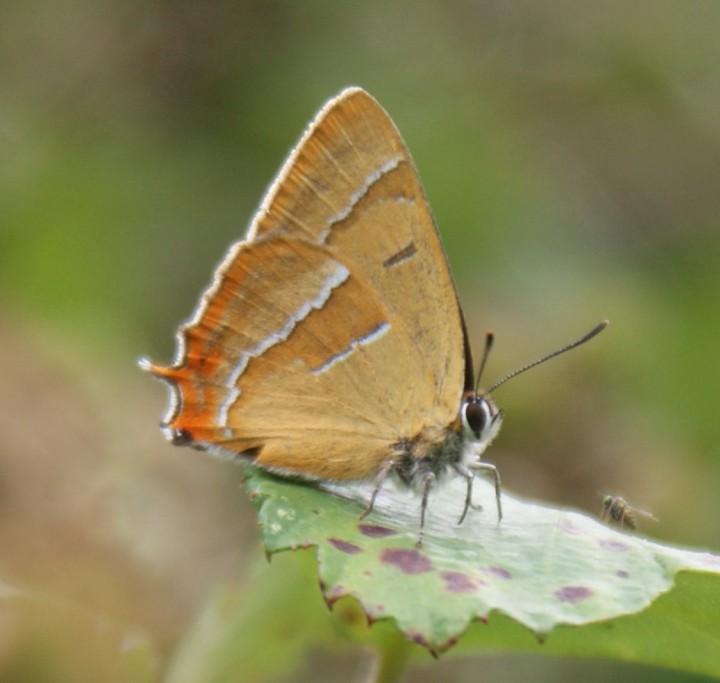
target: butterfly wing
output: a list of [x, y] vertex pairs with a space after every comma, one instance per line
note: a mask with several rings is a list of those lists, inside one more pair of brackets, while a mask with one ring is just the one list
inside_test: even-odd
[[232, 247], [192, 320], [179, 329], [177, 362], [168, 368], [146, 364], [146, 368], [171, 384], [173, 400], [165, 422], [169, 435], [177, 441], [224, 453], [252, 455], [259, 465], [285, 473], [338, 480], [362, 478], [376, 471], [398, 442], [429, 432], [439, 433], [456, 419], [466, 374], [462, 319], [446, 260], [419, 178], [399, 133], [383, 109], [361, 89], [349, 89], [325, 106], [294, 150], [265, 199], [245, 239]]
[[353, 272], [362, 273], [375, 288], [389, 310], [402, 317], [427, 352], [444, 351], [447, 355], [432, 360], [438, 396], [452, 393], [453, 413], [457, 411], [460, 390], [457, 372], [468, 372], [468, 389], [472, 384], [472, 363], [469, 358], [469, 345], [463, 343], [464, 326], [443, 247], [418, 174], [403, 139], [389, 116], [374, 98], [360, 88], [348, 88], [324, 107], [288, 159], [269, 191], [249, 230], [248, 240], [280, 228], [290, 234], [324, 245], [351, 265]]

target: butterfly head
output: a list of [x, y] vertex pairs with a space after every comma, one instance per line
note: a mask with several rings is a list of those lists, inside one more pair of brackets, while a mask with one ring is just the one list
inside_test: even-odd
[[497, 408], [488, 395], [478, 392], [469, 392], [462, 401], [460, 412], [460, 418], [462, 425], [463, 436], [470, 441], [481, 447], [481, 452], [488, 446], [498, 433], [503, 419], [503, 411]]

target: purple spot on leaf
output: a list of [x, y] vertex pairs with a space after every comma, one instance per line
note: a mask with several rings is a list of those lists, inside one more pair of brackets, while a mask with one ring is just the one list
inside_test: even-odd
[[362, 551], [361, 548], [351, 543], [337, 538], [332, 537], [327, 540], [331, 545], [340, 551], [350, 554], [356, 554]]
[[603, 548], [609, 550], [613, 552], [622, 552], [626, 551], [630, 549], [629, 545], [623, 542], [614, 540], [606, 539], [599, 539], [599, 545]]
[[381, 538], [394, 535], [398, 532], [394, 530], [383, 526], [367, 524], [361, 524], [357, 526], [361, 533], [369, 537], [377, 538]]
[[616, 571], [616, 575], [620, 578], [628, 578], [630, 573], [626, 571], [621, 569]]
[[331, 593], [332, 599], [338, 599], [346, 595], [346, 590], [343, 585], [338, 584], [333, 587]]
[[570, 521], [565, 519], [561, 519], [556, 525], [559, 530], [573, 535], [581, 535], [585, 532]]
[[452, 571], [444, 571], [439, 574], [446, 581], [446, 589], [451, 592], [472, 592], [476, 591], [479, 585], [485, 583], [480, 580], [474, 580], [462, 572]]
[[562, 602], [576, 603], [580, 602], [592, 596], [592, 590], [585, 586], [566, 586], [559, 589], [553, 594]]
[[331, 609], [336, 601], [348, 594], [347, 593], [344, 587], [338, 584], [332, 587], [332, 589], [328, 592], [323, 591], [323, 596], [328, 607]]
[[395, 566], [403, 572], [407, 574], [416, 574], [430, 571], [434, 568], [428, 557], [415, 549], [401, 549], [385, 548], [381, 554], [381, 561]]
[[504, 579], [508, 580], [512, 578], [511, 573], [507, 570], [501, 567], [490, 566], [492, 567], [484, 567], [480, 570], [495, 577]]
[[423, 646], [428, 647], [429, 643], [425, 637], [418, 633], [413, 631], [407, 631], [407, 635], [411, 641]]

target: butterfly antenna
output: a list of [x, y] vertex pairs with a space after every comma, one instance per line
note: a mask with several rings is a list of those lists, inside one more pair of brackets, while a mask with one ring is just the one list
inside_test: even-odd
[[485, 345], [479, 369], [478, 371], [475, 389], [476, 395], [479, 391], [480, 382], [494, 341], [494, 334], [489, 330], [486, 335]]
[[[511, 372], [494, 383], [490, 388], [485, 391], [486, 396], [490, 394], [501, 385], [520, 374], [570, 350], [582, 345], [596, 336], [607, 327], [608, 321], [604, 320], [593, 328], [593, 329], [582, 337], [563, 347]], [[486, 351], [485, 356], [487, 356], [488, 345], [486, 341]]]

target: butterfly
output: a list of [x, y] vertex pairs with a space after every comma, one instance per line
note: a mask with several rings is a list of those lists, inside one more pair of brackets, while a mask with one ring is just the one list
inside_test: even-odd
[[[178, 328], [176, 361], [169, 368], [141, 360], [141, 367], [169, 384], [172, 401], [161, 426], [171, 442], [246, 461], [278, 475], [314, 481], [343, 482], [373, 480], [373, 493], [364, 515], [371, 510], [386, 478], [392, 475], [421, 494], [420, 537], [421, 542], [429, 493], [446, 473], [454, 472], [468, 483], [460, 523], [472, 505], [472, 484], [476, 472], [488, 472], [494, 479], [498, 520], [502, 517], [499, 474], [495, 466], [482, 460], [483, 452], [497, 434], [504, 416], [487, 393], [476, 390], [467, 331], [439, 234], [415, 167], [402, 137], [384, 109], [364, 89], [347, 88], [324, 106], [290, 154], [254, 216], [245, 238], [231, 247], [190, 321]], [[493, 337], [487, 336], [485, 359]]]

